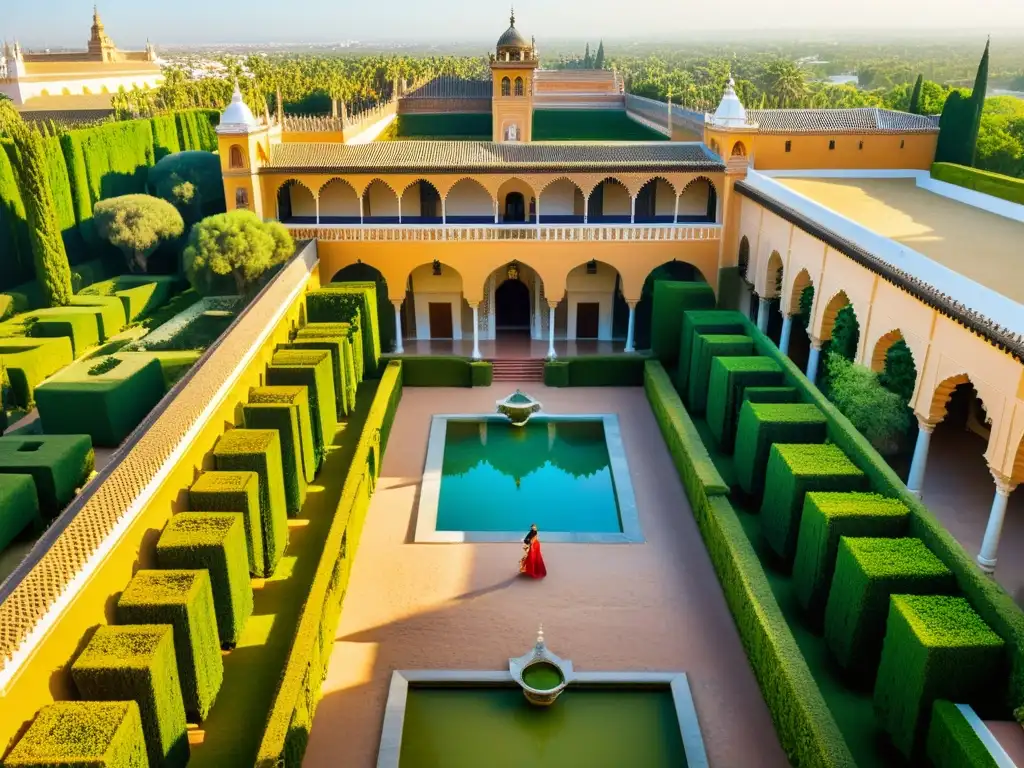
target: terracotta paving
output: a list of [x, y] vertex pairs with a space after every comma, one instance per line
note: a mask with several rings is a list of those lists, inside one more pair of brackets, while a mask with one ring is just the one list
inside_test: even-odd
[[[532, 340], [527, 333], [519, 334], [503, 332], [503, 338], [496, 340], [481, 340], [479, 344], [483, 359], [545, 359], [548, 351], [548, 340]], [[452, 355], [471, 356], [473, 348], [472, 335], [460, 340], [417, 340], [405, 339], [404, 344], [405, 355]], [[607, 355], [624, 353], [625, 340], [609, 341], [585, 340], [571, 341], [555, 339], [556, 354], [560, 357], [583, 355]]]
[[482, 389], [405, 389], [360, 545], [304, 763], [307, 768], [368, 768], [375, 764], [390, 674], [394, 669], [507, 669], [508, 659], [529, 649], [542, 622], [551, 648], [583, 671], [622, 670], [684, 671], [688, 674], [711, 765], [774, 767], [787, 765], [680, 483], [641, 388], [557, 389], [528, 385], [549, 412], [618, 413], [646, 545], [545, 545], [544, 550], [549, 576], [542, 581], [519, 580], [516, 569], [521, 550], [517, 544], [411, 544], [431, 414], [493, 410], [495, 400], [514, 389], [514, 384]]

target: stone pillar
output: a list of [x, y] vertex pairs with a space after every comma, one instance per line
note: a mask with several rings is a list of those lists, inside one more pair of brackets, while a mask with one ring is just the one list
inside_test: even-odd
[[584, 196], [584, 208], [583, 219], [584, 219], [583, 223], [586, 224], [588, 223], [589, 201], [589, 195]]
[[446, 225], [446, 201], [443, 197], [441, 201], [442, 211], [442, 225]]
[[767, 334], [770, 309], [770, 299], [762, 297], [760, 297], [758, 301], [757, 327], [762, 333]]
[[359, 208], [360, 224], [362, 225], [364, 222], [364, 198], [360, 195], [359, 202]]
[[680, 195], [676, 194], [673, 221], [674, 224], [678, 224]]
[[980, 551], [977, 558], [977, 562], [983, 571], [990, 574], [994, 573], [996, 568], [998, 548], [1010, 493], [1015, 489], [1017, 484], [1000, 473], [993, 470], [992, 474], [996, 485], [996, 490]]
[[783, 354], [788, 356], [789, 345], [790, 343], [792, 327], [792, 315], [788, 314], [784, 316], [780, 339], [779, 348], [782, 353]]
[[472, 310], [473, 320], [473, 344], [472, 359], [476, 361], [481, 360], [482, 356], [480, 351], [479, 342], [479, 314], [478, 303], [471, 303], [470, 305]]
[[807, 366], [806, 375], [812, 384], [816, 383], [816, 379], [819, 363], [822, 341], [810, 336], [811, 346]]
[[493, 203], [494, 213], [494, 223], [495, 225], [499, 224], [499, 210], [498, 201], [494, 199]]
[[401, 224], [402, 222], [401, 196], [399, 196], [397, 201], [398, 203], [398, 223]]
[[547, 355], [549, 359], [554, 359], [557, 357], [555, 349], [555, 311], [557, 303], [548, 302], [549, 306], [549, 346]]
[[320, 221], [319, 199], [319, 197], [315, 198], [316, 219], [316, 223], [319, 227]]
[[536, 198], [536, 206], [535, 211], [536, 221], [535, 223], [539, 229], [541, 221], [541, 197], [539, 194]]
[[396, 333], [395, 350], [396, 354], [404, 354], [403, 337], [401, 318], [401, 307], [404, 299], [392, 300], [394, 308], [395, 316], [395, 329]]
[[918, 416], [919, 429], [907, 482], [907, 487], [910, 492], [921, 499], [931, 437], [936, 425], [925, 420]]
[[635, 196], [631, 198], [631, 206], [630, 223], [635, 225], [635, 216], [636, 200]]
[[635, 352], [634, 342], [635, 324], [635, 309], [638, 302], [627, 302], [629, 310], [627, 336], [624, 352], [629, 353]]

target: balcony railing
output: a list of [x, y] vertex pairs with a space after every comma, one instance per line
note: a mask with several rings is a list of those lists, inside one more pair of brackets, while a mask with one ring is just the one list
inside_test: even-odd
[[462, 242], [524, 241], [580, 242], [611, 242], [718, 241], [721, 236], [721, 225], [705, 223], [697, 224], [585, 224], [573, 225], [543, 224], [539, 225], [479, 224], [417, 225], [391, 224], [329, 224], [285, 223], [294, 238], [350, 242], [435, 242], [439, 241]]

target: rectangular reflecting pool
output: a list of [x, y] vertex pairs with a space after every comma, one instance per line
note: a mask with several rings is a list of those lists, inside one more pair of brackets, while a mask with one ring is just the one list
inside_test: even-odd
[[527, 425], [517, 428], [501, 415], [457, 415], [433, 417], [417, 521], [416, 541], [513, 541], [521, 539], [532, 523], [539, 527], [542, 542], [623, 543], [641, 541], [633, 492], [616, 415], [559, 416], [546, 414], [533, 417]]

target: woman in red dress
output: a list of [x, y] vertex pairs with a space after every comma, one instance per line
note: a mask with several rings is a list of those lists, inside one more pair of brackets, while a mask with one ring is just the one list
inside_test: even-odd
[[525, 553], [520, 562], [520, 573], [536, 579], [546, 577], [546, 569], [542, 555], [537, 526], [533, 524], [523, 541]]

